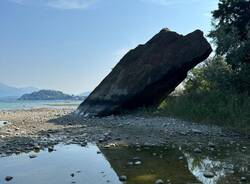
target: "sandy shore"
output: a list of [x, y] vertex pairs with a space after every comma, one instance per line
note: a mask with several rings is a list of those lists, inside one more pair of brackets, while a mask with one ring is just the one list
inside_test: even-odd
[[102, 146], [131, 145], [159, 145], [174, 144], [178, 146], [186, 146], [197, 151], [204, 149], [212, 145], [227, 145], [236, 146], [240, 149], [248, 146], [249, 138], [242, 137], [238, 134], [223, 129], [217, 126], [211, 126], [192, 123], [165, 117], [146, 117], [142, 115], [135, 114], [116, 116], [112, 116], [101, 118], [78, 119], [71, 115], [73, 109], [31, 109], [33, 110], [0, 111], [0, 121], [9, 121], [9, 124], [0, 127], [0, 155], [25, 152], [47, 148], [59, 143], [70, 144], [78, 144], [85, 146], [87, 142], [94, 142]]

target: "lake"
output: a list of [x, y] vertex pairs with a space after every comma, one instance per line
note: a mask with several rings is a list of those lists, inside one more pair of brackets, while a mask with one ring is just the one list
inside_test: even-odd
[[40, 100], [35, 101], [31, 101], [13, 100], [0, 100], [0, 110], [18, 110], [22, 109], [41, 108], [77, 108], [77, 107], [82, 101], [61, 100], [57, 100], [53, 101], [52, 100], [48, 101], [44, 100], [38, 101]]

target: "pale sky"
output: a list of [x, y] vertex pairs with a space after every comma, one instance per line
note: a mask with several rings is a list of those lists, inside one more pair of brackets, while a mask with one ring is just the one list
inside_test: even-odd
[[93, 90], [111, 70], [125, 53], [139, 44], [143, 44], [163, 28], [167, 27], [184, 35], [197, 29], [201, 29], [207, 34], [211, 28], [211, 11], [217, 8], [218, 0], [0, 0], [0, 82], [5, 84], [19, 87], [28, 86], [33, 86], [42, 89], [55, 89], [70, 93], [78, 94], [87, 91]]

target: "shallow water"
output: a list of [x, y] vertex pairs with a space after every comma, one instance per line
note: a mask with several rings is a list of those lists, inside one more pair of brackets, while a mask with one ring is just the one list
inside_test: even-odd
[[[139, 150], [131, 147], [118, 147], [106, 149], [101, 148], [102, 155], [96, 153], [101, 150], [94, 144], [88, 144], [85, 148], [77, 145], [59, 145], [55, 147], [56, 151], [50, 153], [46, 150], [38, 153], [36, 158], [30, 159], [28, 154], [14, 155], [0, 158], [0, 183], [27, 184], [66, 184], [70, 183], [93, 184], [102, 184], [107, 183], [120, 184], [118, 175], [127, 175], [127, 184], [153, 184], [157, 179], [161, 179], [167, 183], [177, 184], [192, 183], [214, 184], [239, 183], [242, 176], [245, 176], [249, 182], [249, 167], [248, 163], [237, 163], [233, 160], [226, 160], [227, 155], [223, 154], [211, 154], [205, 153], [195, 154], [191, 152], [170, 146], [166, 147], [143, 147]], [[208, 178], [204, 177], [204, 173], [207, 169], [214, 172], [214, 178]], [[13, 176], [14, 178], [9, 182], [4, 181], [5, 176]], [[74, 177], [70, 176], [73, 172]], [[250, 183], [246, 181], [242, 183]]]
[[[224, 154], [224, 148], [218, 153], [209, 152], [193, 153], [193, 151], [187, 150], [182, 150], [181, 148], [167, 147], [145, 147], [139, 152], [132, 148], [118, 148], [111, 150], [103, 150], [103, 152], [118, 175], [128, 175], [128, 184], [152, 184], [159, 178], [166, 182], [177, 184], [190, 183], [216, 184], [239, 183], [242, 176], [248, 176], [247, 178], [250, 182], [249, 171], [249, 162], [245, 162], [241, 163], [233, 159], [228, 159], [228, 155]], [[133, 161], [134, 156], [138, 156], [142, 161], [142, 165], [136, 166], [126, 166], [128, 162]], [[208, 178], [204, 176], [205, 171], [211, 171], [214, 173], [214, 177]], [[243, 182], [248, 184], [249, 182]]]
[[[95, 184], [101, 184], [106, 183], [108, 179], [114, 183], [120, 183], [116, 174], [112, 169], [109, 164], [106, 160], [101, 154], [97, 154], [98, 148], [94, 145], [89, 145], [86, 147], [82, 147], [75, 145], [70, 145], [64, 146], [60, 145], [55, 147], [56, 151], [50, 153], [46, 151], [42, 151], [38, 153], [36, 158], [30, 159], [28, 154], [15, 155], [8, 157], [4, 157], [0, 159], [0, 183], [5, 183], [4, 180], [5, 176], [12, 176], [14, 179], [7, 183], [20, 184], [68, 184], [74, 182], [78, 183]], [[74, 172], [74, 177], [70, 176]]]

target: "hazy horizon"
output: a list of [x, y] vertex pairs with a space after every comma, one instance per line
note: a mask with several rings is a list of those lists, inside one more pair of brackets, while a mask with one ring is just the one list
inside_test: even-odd
[[[59, 91], [57, 90], [59, 89], [51, 88], [38, 88], [35, 86], [13, 86], [5, 84], [1, 82], [0, 83], [0, 91], [3, 89], [11, 89], [16, 88], [17, 92], [19, 89], [20, 91], [23, 90], [27, 90], [27, 92], [23, 92], [23, 94], [29, 94], [35, 92], [37, 92], [41, 90], [50, 90]], [[89, 93], [92, 91], [85, 91], [78, 93], [68, 93], [62, 90], [59, 90], [60, 91], [64, 93], [66, 93], [70, 95], [81, 95], [85, 93]], [[0, 97], [14, 97], [17, 95], [1, 96], [1, 93], [0, 93]], [[3, 92], [7, 94], [9, 92], [7, 91]], [[21, 91], [20, 93], [22, 93]]]
[[21, 87], [31, 86], [41, 89], [56, 89], [71, 94], [79, 94], [84, 92], [93, 90], [111, 70], [125, 53], [139, 44], [143, 44], [165, 27], [182, 34], [186, 34], [200, 28], [206, 35], [211, 28], [211, 19], [210, 12], [217, 7], [218, 0], [130, 0], [126, 1], [106, 0], [4, 0], [0, 2], [0, 21], [1, 25], [0, 34], [0, 63], [2, 67], [0, 69], [0, 82], [10, 86]]

